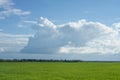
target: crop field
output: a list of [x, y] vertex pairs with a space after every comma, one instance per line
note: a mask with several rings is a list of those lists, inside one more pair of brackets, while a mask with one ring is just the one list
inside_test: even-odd
[[1, 62], [0, 65], [0, 80], [120, 80], [120, 62]]

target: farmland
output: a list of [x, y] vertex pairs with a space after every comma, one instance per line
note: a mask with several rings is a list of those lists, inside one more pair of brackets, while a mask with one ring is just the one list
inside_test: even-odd
[[120, 80], [120, 62], [0, 62], [0, 80]]

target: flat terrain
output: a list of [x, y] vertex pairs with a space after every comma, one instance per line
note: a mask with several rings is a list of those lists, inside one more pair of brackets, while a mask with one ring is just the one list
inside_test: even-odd
[[0, 80], [120, 80], [120, 62], [75, 62], [69, 62], [67, 63], [63, 62], [0, 62]]

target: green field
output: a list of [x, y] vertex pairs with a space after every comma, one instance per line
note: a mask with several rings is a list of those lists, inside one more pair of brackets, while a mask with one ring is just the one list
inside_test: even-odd
[[118, 62], [75, 62], [67, 62], [69, 63], [61, 62], [1, 62], [0, 65], [0, 80], [120, 80], [120, 63]]

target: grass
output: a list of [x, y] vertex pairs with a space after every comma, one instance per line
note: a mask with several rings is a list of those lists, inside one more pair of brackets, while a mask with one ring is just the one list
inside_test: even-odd
[[56, 62], [1, 62], [0, 65], [0, 80], [120, 80], [120, 63], [118, 62], [80, 62], [72, 63]]

